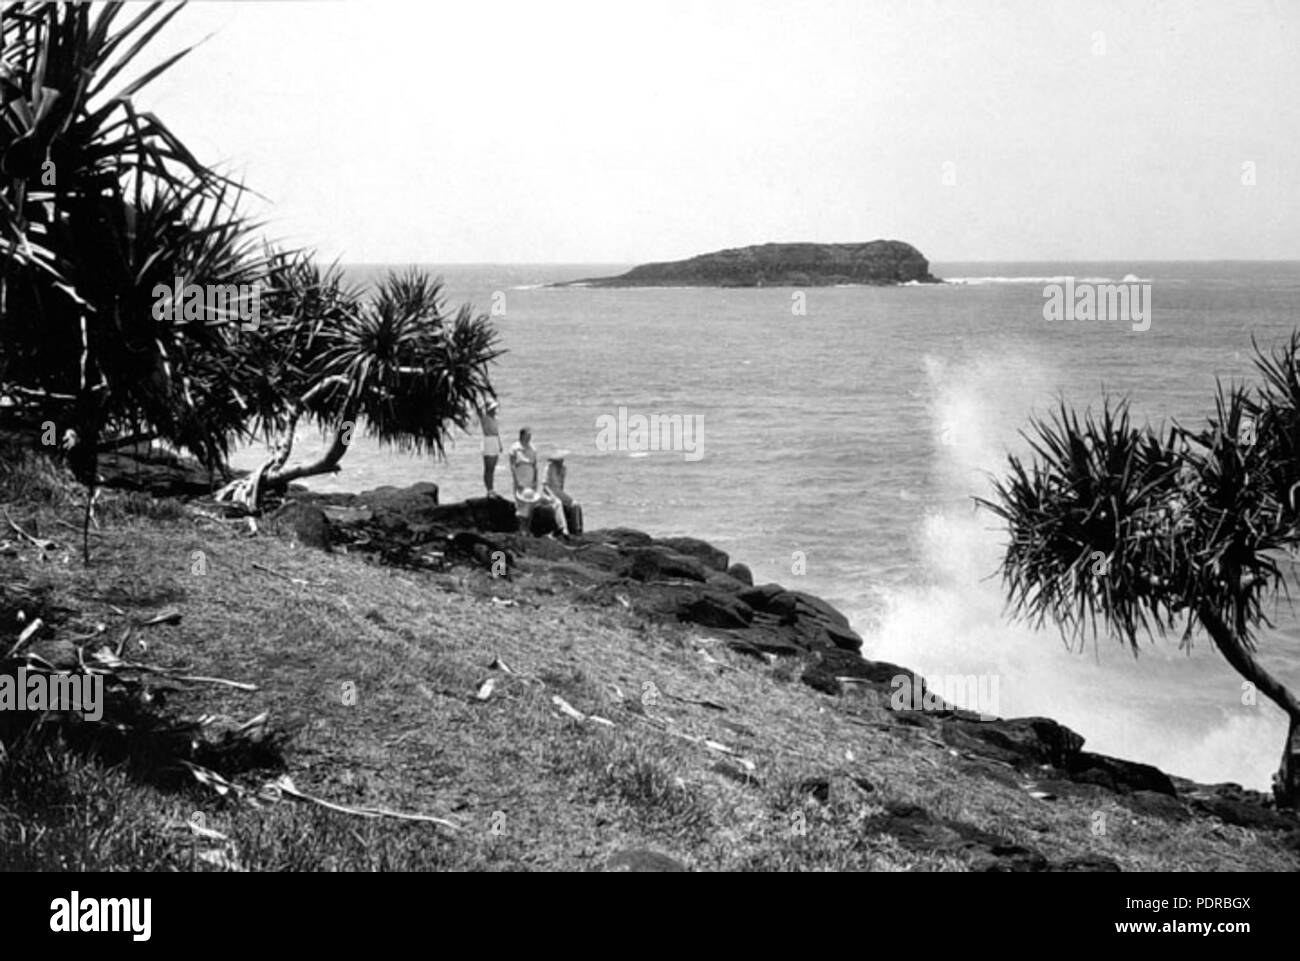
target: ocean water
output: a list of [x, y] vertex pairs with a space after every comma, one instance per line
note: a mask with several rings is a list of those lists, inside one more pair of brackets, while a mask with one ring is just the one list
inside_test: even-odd
[[[1023, 450], [1019, 430], [1060, 398], [1079, 406], [1097, 403], [1104, 391], [1129, 397], [1139, 418], [1196, 422], [1211, 410], [1215, 378], [1251, 377], [1251, 336], [1268, 345], [1289, 335], [1300, 290], [1300, 263], [936, 263], [931, 269], [952, 284], [890, 288], [642, 289], [549, 288], [551, 282], [620, 272], [626, 265], [437, 266], [453, 302], [469, 300], [494, 314], [508, 352], [495, 368], [504, 440], [530, 425], [539, 450], [568, 449], [569, 489], [583, 502], [587, 527], [632, 526], [658, 535], [691, 534], [713, 542], [767, 580], [820, 594], [844, 610], [866, 641], [863, 655], [907, 665], [929, 675], [997, 675], [1000, 715], [1051, 715], [1084, 735], [1089, 749], [1158, 764], [1176, 774], [1267, 789], [1286, 733], [1285, 716], [1266, 701], [1243, 705], [1241, 681], [1204, 639], [1184, 653], [1174, 638], [1146, 645], [1137, 659], [1111, 637], [1072, 653], [1055, 631], [1034, 632], [1007, 619], [997, 571], [1002, 537], [995, 518], [973, 506], [1012, 450]], [[467, 433], [442, 462], [380, 450], [367, 438], [356, 440], [338, 475], [308, 482], [316, 490], [352, 490], [433, 479], [447, 501], [482, 493], [477, 436]], [[1045, 321], [1044, 283], [1068, 276], [1117, 282], [1129, 276], [1150, 284], [1151, 328], [1138, 333], [1127, 320]], [[680, 415], [702, 426], [698, 454], [603, 449], [600, 426], [623, 408], [631, 415]], [[1300, 685], [1300, 619], [1286, 607], [1261, 645], [1261, 658], [1292, 685]], [[365, 284], [383, 272], [378, 266], [353, 266], [349, 276]], [[235, 457], [236, 466], [254, 466], [260, 451], [249, 448]], [[321, 440], [304, 429], [298, 451], [307, 455]], [[503, 465], [497, 488], [509, 489]]]

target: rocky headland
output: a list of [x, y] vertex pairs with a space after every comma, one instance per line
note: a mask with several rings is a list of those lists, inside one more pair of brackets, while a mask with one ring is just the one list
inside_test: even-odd
[[[596, 528], [566, 541], [547, 537], [553, 520], [539, 510], [530, 533], [518, 533], [512, 503], [496, 496], [443, 504], [435, 483], [326, 495], [295, 488], [255, 516], [211, 498], [212, 479], [167, 457], [113, 460], [87, 567], [69, 536], [78, 494], [55, 469], [18, 455], [0, 463], [0, 495], [12, 533], [0, 543], [0, 645], [36, 664], [71, 670], [93, 662], [116, 677], [115, 717], [130, 732], [73, 725], [51, 778], [77, 772], [66, 819], [27, 791], [46, 748], [24, 755], [25, 779], [0, 780], [0, 808], [21, 806], [29, 823], [0, 819], [0, 857], [33, 867], [64, 862], [88, 869], [192, 869], [193, 840], [174, 831], [177, 789], [219, 830], [200, 855], [231, 870], [474, 869], [521, 867], [577, 870], [973, 870], [977, 871], [1294, 870], [1300, 867], [1300, 820], [1269, 797], [1233, 784], [1201, 785], [1146, 765], [1085, 750], [1084, 736], [1047, 717], [990, 718], [950, 705], [907, 666], [874, 660], [843, 614], [821, 598], [781, 583], [755, 583], [749, 568], [705, 540]], [[85, 811], [103, 820], [109, 841], [87, 854], [82, 837]], [[899, 684], [924, 696], [898, 703]]]
[[[970, 773], [1011, 784], [1048, 804], [1064, 798], [1112, 801], [1130, 810], [1179, 825], [1201, 817], [1246, 828], [1277, 832], [1300, 854], [1300, 821], [1293, 812], [1275, 809], [1271, 797], [1230, 784], [1207, 785], [1170, 775], [1153, 766], [1083, 750], [1085, 738], [1048, 717], [990, 718], [944, 703], [907, 667], [862, 657], [863, 641], [842, 613], [819, 597], [775, 583], [755, 584], [748, 568], [709, 543], [693, 537], [657, 537], [627, 528], [596, 529], [566, 541], [550, 538], [551, 522], [539, 512], [532, 533], [517, 533], [512, 502], [493, 496], [440, 505], [435, 483], [403, 488], [386, 487], [357, 494], [296, 494], [271, 517], [272, 526], [313, 547], [370, 554], [385, 564], [428, 570], [477, 569], [485, 575], [477, 588], [493, 598], [526, 581], [533, 592], [562, 596], [589, 605], [620, 607], [653, 622], [695, 628], [755, 665], [784, 664], [791, 676], [852, 715], [879, 725], [908, 727], [920, 738], [940, 745]], [[963, 851], [985, 870], [1120, 870], [1111, 859], [1083, 857], [1054, 862], [1034, 849], [930, 812], [921, 805], [890, 805], [872, 824], [906, 846]], [[928, 694], [924, 703], [899, 709], [893, 704], [900, 677]]]

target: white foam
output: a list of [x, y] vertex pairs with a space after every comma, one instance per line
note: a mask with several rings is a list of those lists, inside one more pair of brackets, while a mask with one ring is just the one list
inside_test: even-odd
[[1207, 781], [1232, 781], [1267, 790], [1287, 732], [1283, 714], [1268, 704], [1245, 709], [1233, 701], [1240, 681], [1207, 646], [1199, 646], [1190, 659], [1177, 651], [1177, 641], [1147, 646], [1137, 661], [1113, 638], [1102, 637], [1084, 653], [1068, 650], [1055, 629], [1039, 632], [1008, 619], [999, 571], [1004, 535], [993, 513], [975, 509], [969, 496], [989, 492], [989, 474], [1003, 475], [1008, 449], [1022, 444], [1017, 435], [1032, 410], [1052, 398], [1056, 378], [1039, 358], [1001, 355], [954, 367], [940, 358], [926, 357], [935, 429], [932, 466], [946, 505], [920, 518], [916, 534], [925, 574], [921, 584], [886, 593], [882, 610], [865, 631], [864, 657], [897, 663], [933, 675], [999, 675], [1000, 711], [1004, 716], [1045, 715], [1060, 721], [1087, 738], [1087, 749], [1156, 764], [1168, 772]]
[[1121, 281], [1116, 281], [1108, 277], [1080, 277], [1068, 275], [1040, 276], [988, 276], [944, 278], [944, 283], [958, 285], [1021, 284], [1035, 284], [1039, 285], [1053, 283], [1062, 284], [1071, 279], [1077, 284], [1093, 283], [1100, 284], [1142, 282], [1149, 282], [1150, 278], [1137, 278], [1130, 274]]

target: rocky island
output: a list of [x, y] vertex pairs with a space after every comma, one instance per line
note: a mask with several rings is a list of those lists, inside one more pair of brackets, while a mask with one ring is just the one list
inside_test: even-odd
[[887, 285], [940, 282], [929, 272], [929, 261], [912, 245], [896, 240], [878, 240], [862, 243], [819, 244], [813, 243], [772, 243], [718, 251], [679, 261], [643, 264], [620, 276], [579, 280], [556, 286], [625, 287], [670, 286], [748, 287], [777, 286]]

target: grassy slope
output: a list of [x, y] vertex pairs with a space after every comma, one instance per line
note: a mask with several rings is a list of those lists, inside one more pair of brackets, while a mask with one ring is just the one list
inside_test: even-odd
[[[1097, 853], [1131, 869], [1232, 870], [1295, 869], [1297, 860], [1263, 835], [1201, 818], [1178, 824], [1134, 813], [1111, 799], [1034, 800], [1020, 774], [973, 763], [852, 695], [831, 699], [800, 684], [788, 666], [761, 667], [710, 642], [705, 631], [649, 624], [630, 610], [577, 604], [536, 577], [494, 581], [484, 572], [417, 573], [380, 568], [351, 556], [325, 555], [264, 534], [254, 537], [133, 496], [106, 495], [105, 520], [89, 570], [71, 549], [38, 561], [32, 548], [0, 559], [3, 582], [49, 591], [48, 599], [72, 610], [59, 633], [83, 633], [100, 621], [118, 630], [127, 617], [178, 606], [182, 622], [141, 631], [154, 661], [260, 685], [255, 694], [204, 685], [173, 695], [172, 708], [246, 718], [267, 709], [298, 727], [286, 761], [298, 789], [336, 802], [426, 813], [453, 820], [459, 829], [332, 813], [298, 802], [235, 804], [197, 786], [166, 790], [47, 740], [17, 746], [0, 766], [0, 867], [87, 869], [211, 869], [210, 860], [253, 869], [589, 869], [622, 848], [651, 848], [699, 869], [964, 869], [961, 855], [915, 854], [861, 826], [888, 801], [909, 801], [1037, 848], [1053, 859]], [[53, 519], [78, 517], [66, 495], [0, 489], [16, 519], [48, 537], [75, 538]], [[562, 717], [551, 699], [555, 695], [614, 726]], [[186, 824], [197, 813], [230, 841], [195, 839]], [[687, 737], [708, 738], [754, 763], [754, 779], [718, 750]], [[813, 776], [831, 776], [830, 797], [821, 801], [799, 788]], [[305, 587], [252, 567], [254, 562], [309, 583]], [[489, 676], [497, 680], [486, 702], [472, 696]], [[1096, 810], [1106, 812], [1106, 834], [1093, 834]], [[207, 573], [195, 574], [195, 550], [203, 552]], [[275, 771], [238, 779], [257, 786]], [[516, 675], [488, 667], [499, 656]]]

